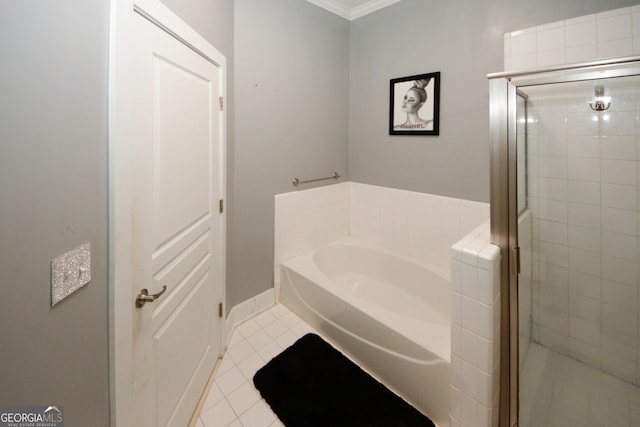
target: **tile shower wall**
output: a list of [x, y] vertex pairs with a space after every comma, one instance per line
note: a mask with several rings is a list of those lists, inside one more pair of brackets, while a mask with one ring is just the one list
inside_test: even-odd
[[[612, 99], [611, 109], [601, 113], [592, 112], [587, 104], [594, 96], [594, 82], [565, 85], [566, 90], [526, 88], [529, 97], [529, 202], [533, 217], [533, 313], [532, 334], [533, 340], [633, 383], [640, 384], [640, 273], [638, 265], [640, 254], [640, 190], [640, 139], [636, 136], [640, 112], [640, 82], [636, 77], [599, 82]], [[555, 23], [505, 35], [505, 69], [518, 69], [640, 54], [640, 7], [636, 6]]]
[[605, 81], [606, 93], [614, 99], [610, 111], [597, 113], [590, 110], [588, 101], [593, 95], [593, 83], [581, 83], [566, 85], [560, 96], [557, 90], [530, 90], [529, 107], [531, 124], [529, 138], [529, 200], [534, 219], [533, 224], [534, 235], [533, 340], [633, 383], [640, 383], [638, 360], [640, 349], [640, 334], [638, 312], [640, 305], [638, 291], [640, 287], [638, 265], [640, 249], [638, 237], [638, 173], [639, 169], [636, 118], [640, 113], [640, 79]]
[[504, 34], [504, 70], [523, 70], [538, 67], [585, 62], [600, 59], [640, 55], [640, 6], [634, 6], [552, 23]]

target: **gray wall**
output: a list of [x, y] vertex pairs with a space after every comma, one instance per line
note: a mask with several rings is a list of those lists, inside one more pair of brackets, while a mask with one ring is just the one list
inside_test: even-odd
[[[351, 25], [350, 88], [349, 174], [353, 181], [489, 202], [489, 106], [487, 73], [502, 71], [502, 37], [505, 32], [634, 4], [638, 1], [610, 0], [604, 2], [597, 0], [493, 0], [430, 2], [422, 0], [404, 0], [385, 9], [353, 21]], [[441, 70], [441, 105], [440, 136], [388, 136], [389, 79]]]
[[[294, 190], [290, 184], [291, 178], [324, 176], [336, 170], [353, 181], [487, 202], [489, 198], [489, 100], [487, 74], [502, 70], [502, 37], [505, 32], [634, 4], [638, 0], [538, 0], [453, 0], [445, 2], [427, 2], [423, 0], [405, 0], [350, 23], [301, 0], [235, 0], [235, 132], [233, 169], [230, 190], [235, 199], [228, 229], [229, 249], [227, 300], [229, 308], [272, 287], [273, 235], [273, 194]], [[433, 71], [442, 71], [440, 136], [404, 137], [388, 135], [389, 79]]]
[[[107, 426], [109, 421], [107, 267], [107, 109], [108, 26], [108, 0], [42, 2], [38, 1], [7, 0], [0, 2], [0, 51], [2, 55], [0, 86], [0, 256], [0, 405], [63, 405], [67, 425]], [[92, 279], [90, 283], [54, 308], [50, 308], [50, 260], [84, 242], [92, 244]]]
[[[0, 253], [0, 405], [31, 405], [54, 404], [64, 406], [66, 424], [70, 426], [109, 426], [108, 319], [108, 154], [107, 136], [109, 0], [43, 2], [31, 0], [5, 0], [0, 3], [0, 50], [2, 54], [0, 80]], [[171, 8], [227, 56], [231, 71], [233, 48], [233, 0], [165, 1]], [[50, 260], [86, 241], [92, 244], [92, 279], [90, 283], [54, 308], [50, 308]]]
[[229, 308], [273, 286], [274, 194], [295, 190], [290, 181], [295, 177], [305, 178], [328, 176], [334, 171], [347, 175], [348, 89], [348, 22], [307, 2], [298, 0], [235, 0], [235, 124], [233, 192], [234, 196], [233, 216], [230, 231], [230, 268], [228, 272], [227, 299]]

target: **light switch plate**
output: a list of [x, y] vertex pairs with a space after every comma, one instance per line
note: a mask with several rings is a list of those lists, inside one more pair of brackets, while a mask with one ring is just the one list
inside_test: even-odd
[[91, 279], [91, 252], [90, 243], [85, 243], [51, 261], [51, 305], [54, 306], [77, 290], [89, 283]]

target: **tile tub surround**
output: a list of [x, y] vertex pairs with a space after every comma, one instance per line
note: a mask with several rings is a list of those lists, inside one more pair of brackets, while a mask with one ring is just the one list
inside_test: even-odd
[[338, 184], [282, 194], [275, 196], [275, 218], [274, 279], [276, 286], [276, 299], [279, 294], [280, 271], [279, 266], [282, 261], [305, 253], [343, 237], [352, 236], [368, 241], [384, 248], [429, 264], [433, 269], [450, 278], [450, 247], [489, 217], [489, 204], [422, 193], [344, 181]]
[[452, 286], [452, 344], [451, 411], [450, 422], [451, 427], [489, 427], [498, 425], [499, 384], [500, 316], [500, 248], [490, 243], [490, 226], [488, 221], [454, 244], [451, 250]]
[[279, 295], [280, 261], [300, 255], [342, 237], [353, 236], [429, 264], [432, 269], [451, 279], [454, 305], [452, 332], [452, 394], [451, 427], [492, 426], [498, 417], [499, 357], [499, 249], [489, 243], [489, 204], [434, 195], [350, 182], [278, 195], [275, 199], [275, 246], [274, 275], [277, 300]]

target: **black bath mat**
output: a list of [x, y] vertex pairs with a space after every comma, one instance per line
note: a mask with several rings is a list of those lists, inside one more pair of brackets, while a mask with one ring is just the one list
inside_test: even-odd
[[435, 427], [433, 422], [372, 377], [317, 335], [308, 333], [256, 372], [253, 383], [286, 427], [410, 427]]

